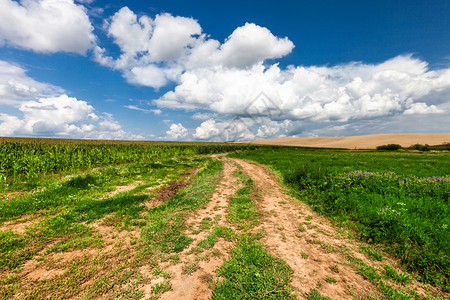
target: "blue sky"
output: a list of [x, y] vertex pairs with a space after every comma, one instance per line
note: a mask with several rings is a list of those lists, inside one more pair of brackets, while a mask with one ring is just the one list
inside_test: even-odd
[[245, 1], [170, 1], [30, 0], [24, 1], [0, 0], [0, 136], [209, 141], [242, 140], [281, 137], [338, 136], [384, 133], [450, 133], [450, 1]]

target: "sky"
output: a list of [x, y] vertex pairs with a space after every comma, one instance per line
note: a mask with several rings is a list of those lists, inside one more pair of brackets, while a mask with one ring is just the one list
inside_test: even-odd
[[20, 0], [0, 0], [0, 136], [99, 139], [216, 141], [240, 141], [269, 138], [327, 136], [345, 136], [393, 133], [450, 133], [450, 0], [355, 1], [351, 0], [245, 1], [184, 1]]

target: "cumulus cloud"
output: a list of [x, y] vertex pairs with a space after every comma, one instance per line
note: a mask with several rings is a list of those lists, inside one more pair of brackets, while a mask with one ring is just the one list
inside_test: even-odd
[[8, 115], [9, 114], [0, 113], [0, 136], [10, 136], [12, 135], [22, 127], [24, 122], [18, 118], [17, 117]]
[[188, 134], [188, 130], [180, 123], [176, 124], [171, 124], [170, 128], [167, 132], [166, 130], [166, 134], [168, 138], [173, 140], [177, 140], [185, 138]]
[[422, 102], [417, 102], [419, 103], [413, 103], [410, 107], [410, 108], [405, 111], [404, 114], [408, 115], [409, 114], [437, 114], [444, 113], [445, 111], [433, 105], [428, 106], [427, 104]]
[[193, 136], [197, 139], [209, 139], [213, 136], [217, 136], [221, 131], [216, 125], [216, 124], [215, 120], [211, 119], [209, 119], [201, 124], [199, 127], [197, 127], [195, 132]]
[[295, 46], [287, 37], [283, 38], [279, 38], [273, 35], [268, 29], [252, 23], [246, 23], [245, 25], [237, 28], [226, 40], [221, 46], [218, 41], [212, 40], [206, 40], [193, 49], [192, 53], [188, 59], [188, 68], [193, 68], [209, 66], [221, 66], [229, 68], [237, 68], [242, 69], [250, 67], [267, 59], [280, 58], [290, 53]]
[[84, 6], [75, 4], [72, 0], [22, 0], [20, 3], [12, 0], [0, 0], [0, 37], [0, 43], [6, 43], [16, 47], [34, 50], [33, 51], [51, 53], [62, 51], [83, 54], [93, 46], [95, 42], [95, 37], [93, 33], [93, 27], [90, 22]]
[[124, 131], [119, 123], [109, 114], [96, 112], [93, 106], [82, 100], [67, 96], [61, 88], [52, 85], [39, 82], [26, 75], [26, 70], [19, 66], [0, 60], [0, 104], [8, 108], [15, 115], [0, 113], [0, 136], [30, 136], [78, 138], [119, 139], [140, 139], [144, 137]]
[[[244, 112], [256, 116], [276, 110], [283, 119], [317, 121], [347, 121], [353, 119], [371, 118], [396, 113], [431, 113], [443, 113], [444, 110], [435, 105], [429, 106], [423, 100], [431, 91], [448, 91], [450, 87], [450, 69], [433, 71], [428, 70], [426, 62], [407, 56], [400, 56], [393, 59], [374, 65], [359, 63], [352, 63], [329, 67], [289, 67], [283, 70], [277, 64], [267, 67], [259, 63], [250, 69], [230, 69], [221, 67], [196, 69], [185, 72], [180, 78], [180, 84], [156, 101], [160, 107], [192, 109], [207, 109], [218, 114], [240, 115]], [[257, 107], [258, 95], [263, 91], [270, 101], [265, 101], [265, 108]]]
[[139, 17], [127, 7], [123, 7], [104, 24], [108, 35], [121, 50], [120, 56], [115, 58], [107, 55], [107, 50], [97, 46], [94, 51], [95, 60], [101, 64], [122, 72], [123, 76], [131, 83], [155, 88], [159, 88], [166, 85], [170, 82], [177, 82], [180, 76], [184, 71], [201, 67], [223, 66], [225, 68], [248, 68], [267, 59], [279, 58], [291, 52], [294, 46], [292, 42], [286, 38], [280, 38], [275, 36], [266, 28], [249, 23], [237, 28], [222, 44], [218, 40], [210, 39], [203, 31], [196, 19], [170, 15], [166, 13], [157, 15], [153, 19], [145, 15]]
[[31, 78], [26, 75], [26, 70], [19, 66], [5, 61], [0, 60], [0, 104], [4, 104], [13, 105], [22, 100], [35, 98], [39, 96], [60, 94], [64, 91], [60, 88], [52, 85], [39, 82]]
[[209, 119], [201, 123], [195, 130], [191, 137], [192, 139], [214, 141], [219, 142], [246, 141], [258, 139], [280, 137], [286, 137], [295, 135], [299, 128], [300, 124], [289, 120], [279, 121], [274, 121], [267, 117], [255, 119], [253, 118], [234, 118], [217, 121], [213, 119]]
[[138, 139], [143, 137], [125, 132], [117, 121], [109, 114], [105, 114], [97, 115], [93, 107], [86, 102], [66, 95], [48, 98], [42, 98], [32, 101], [25, 101], [20, 104], [19, 111], [23, 114], [22, 118], [5, 114], [0, 114], [0, 135], [9, 136], [32, 136], [78, 138]]

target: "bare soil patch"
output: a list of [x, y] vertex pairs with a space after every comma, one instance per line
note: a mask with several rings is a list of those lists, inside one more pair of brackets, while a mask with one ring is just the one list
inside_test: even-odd
[[171, 199], [177, 192], [179, 190], [189, 185], [191, 183], [190, 182], [186, 180], [181, 180], [183, 181], [177, 181], [169, 185], [170, 186], [160, 188], [157, 192], [157, 195], [151, 200], [160, 203], [164, 203]]
[[[228, 159], [224, 159], [224, 165], [223, 176], [216, 190], [213, 194], [210, 201], [203, 207], [192, 214], [187, 222], [192, 231], [187, 235], [195, 240], [190, 247], [178, 254], [180, 260], [178, 264], [168, 263], [163, 265], [164, 271], [171, 274], [170, 281], [172, 285], [172, 290], [163, 294], [160, 299], [209, 299], [212, 294], [211, 287], [218, 278], [214, 272], [223, 262], [229, 258], [228, 251], [232, 244], [223, 240], [219, 240], [212, 249], [207, 250], [199, 254], [192, 253], [192, 249], [211, 232], [211, 228], [207, 229], [201, 230], [201, 221], [207, 218], [214, 222], [214, 226], [230, 226], [225, 218], [229, 197], [233, 196], [240, 187], [238, 180], [233, 174], [238, 168]], [[186, 273], [187, 266], [195, 266], [196, 270], [189, 274]], [[162, 277], [152, 279], [152, 285], [163, 281]], [[151, 288], [146, 288], [147, 293]]]
[[38, 222], [43, 218], [40, 214], [25, 214], [19, 218], [14, 220], [4, 222], [0, 227], [0, 230], [11, 230], [17, 233], [22, 234], [25, 232], [28, 227]]
[[357, 136], [339, 137], [318, 137], [296, 138], [283, 138], [259, 140], [252, 141], [249, 143], [265, 145], [276, 145], [293, 146], [314, 147], [336, 148], [357, 149], [375, 149], [377, 146], [389, 144], [399, 144], [403, 147], [408, 147], [415, 144], [421, 144], [438, 145], [450, 142], [450, 133], [440, 134], [431, 133], [427, 134], [382, 134]]

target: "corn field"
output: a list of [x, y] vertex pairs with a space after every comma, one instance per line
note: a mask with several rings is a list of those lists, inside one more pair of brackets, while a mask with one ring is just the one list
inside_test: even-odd
[[81, 143], [50, 143], [34, 142], [32, 140], [24, 142], [15, 142], [7, 141], [0, 143], [0, 180], [23, 179], [29, 179], [47, 173], [54, 173], [62, 171], [73, 171], [83, 169], [89, 169], [95, 167], [128, 163], [149, 161], [167, 158], [172, 158], [189, 155], [221, 153], [226, 152], [254, 148], [257, 146], [252, 146], [240, 144], [213, 144], [209, 143], [173, 144], [155, 143], [146, 145], [144, 144], [132, 144], [110, 143], [106, 144], [94, 142], [91, 144], [85, 142]]

